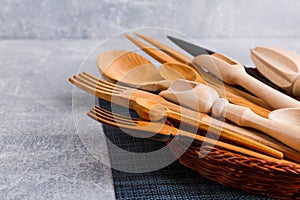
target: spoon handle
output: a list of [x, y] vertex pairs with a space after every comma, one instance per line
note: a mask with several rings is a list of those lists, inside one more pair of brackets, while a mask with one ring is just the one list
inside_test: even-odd
[[290, 163], [290, 161], [282, 160], [277, 159], [251, 150], [231, 144], [223, 142], [209, 138], [199, 135], [198, 135], [188, 132], [182, 130], [174, 129], [169, 129], [169, 133], [170, 131], [173, 136], [177, 136], [176, 135], [182, 138], [182, 139], [187, 138], [185, 139], [191, 142], [193, 139], [203, 142], [203, 145], [207, 145], [211, 147], [216, 146], [221, 147], [230, 151], [241, 153], [249, 156], [258, 158], [270, 161], [288, 163]]
[[238, 84], [242, 86], [249, 91], [265, 101], [268, 105], [275, 109], [291, 107], [300, 107], [300, 102], [266, 85], [258, 80], [245, 73], [240, 73], [239, 77], [241, 78], [237, 79]]
[[278, 122], [268, 119], [259, 116], [252, 112], [249, 108], [236, 105], [230, 103], [225, 99], [221, 98], [214, 103], [212, 111], [214, 115], [224, 117], [240, 126], [253, 128], [257, 130], [261, 131], [278, 140], [290, 147], [300, 152], [300, 127]]
[[168, 118], [185, 123], [193, 127], [196, 127], [203, 130], [207, 130], [212, 129], [219, 130], [218, 126], [219, 127], [223, 127], [224, 128], [220, 131], [221, 137], [229, 141], [233, 141], [234, 142], [242, 145], [249, 148], [274, 157], [282, 159], [283, 157], [283, 153], [258, 141], [256, 141], [253, 139], [243, 135], [244, 134], [241, 129], [233, 129], [235, 128], [239, 128], [241, 127], [231, 126], [234, 128], [230, 130], [229, 126], [224, 126], [224, 123], [218, 120], [211, 118], [212, 119], [208, 119], [203, 115], [186, 115], [182, 113], [182, 114], [172, 111], [169, 110], [167, 116], [168, 114]]
[[206, 69], [211, 73], [218, 77], [225, 82], [232, 85], [239, 85], [243, 87], [253, 94], [265, 101], [269, 106], [275, 109], [281, 108], [292, 107], [300, 107], [300, 102], [268, 86], [247, 74], [243, 66], [236, 61], [222, 54], [216, 54], [211, 55], [199, 55], [193, 59], [193, 64], [195, 64]]

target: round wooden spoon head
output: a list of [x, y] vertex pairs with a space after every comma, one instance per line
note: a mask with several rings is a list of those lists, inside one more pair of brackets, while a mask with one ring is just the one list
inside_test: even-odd
[[203, 84], [202, 84], [181, 79], [177, 79], [168, 89], [168, 90], [160, 92], [159, 95], [170, 101], [171, 101], [179, 105], [184, 106], [203, 113], [209, 113], [211, 110], [214, 103], [219, 97], [217, 92], [213, 89]]
[[159, 69], [159, 72], [162, 77], [167, 80], [172, 80], [183, 79], [193, 81], [198, 81], [198, 79], [201, 79], [200, 75], [192, 68], [184, 64], [178, 63], [165, 63], [161, 65]]
[[103, 75], [108, 78], [114, 81], [118, 81], [122, 83], [128, 84], [141, 85], [144, 83], [158, 81], [163, 80], [159, 73], [157, 68], [148, 60], [142, 56], [136, 53], [122, 50], [115, 50], [109, 51], [104, 53], [99, 56], [97, 62], [98, 68]]
[[292, 125], [300, 126], [300, 108], [285, 108], [281, 109], [275, 110], [269, 113], [268, 118], [274, 121], [275, 121], [287, 124]]
[[149, 120], [152, 121], [157, 121], [162, 119], [166, 117], [167, 115], [167, 111], [168, 109], [166, 107], [151, 100], [143, 98], [137, 98], [136, 101], [135, 109], [138, 115], [143, 119]]

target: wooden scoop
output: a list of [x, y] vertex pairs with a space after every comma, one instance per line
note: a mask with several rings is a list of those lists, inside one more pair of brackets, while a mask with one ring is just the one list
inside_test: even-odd
[[271, 81], [280, 87], [287, 92], [287, 94], [295, 96], [300, 98], [300, 55], [290, 51], [283, 49], [275, 47], [256, 47], [251, 50], [251, 57], [259, 72], [269, 79]]
[[269, 113], [268, 118], [278, 122], [287, 124], [291, 125], [300, 126], [300, 109], [298, 108], [284, 108], [286, 109], [281, 109], [275, 110]]
[[[262, 117], [256, 114], [246, 107], [230, 104], [226, 99], [220, 98], [219, 99], [215, 97], [216, 92], [214, 93], [210, 91], [214, 90], [205, 85], [197, 83], [188, 82], [189, 86], [185, 80], [176, 80], [170, 87], [167, 91], [162, 91], [160, 95], [169, 100], [178, 103], [178, 104], [189, 105], [189, 107], [200, 112], [206, 113], [211, 110], [214, 115], [218, 117], [222, 116], [235, 123], [240, 126], [249, 127], [261, 131], [278, 140], [290, 147], [300, 152], [300, 126], [288, 125], [285, 123], [278, 122], [268, 119]], [[186, 90], [183, 88], [186, 87]]]
[[247, 74], [243, 66], [234, 60], [222, 54], [216, 53], [211, 55], [207, 55], [203, 54], [198, 56], [193, 59], [193, 64], [206, 69], [213, 74], [227, 83], [233, 85], [239, 85], [243, 87], [258, 97], [265, 101], [268, 105], [274, 109], [292, 107], [300, 107], [300, 102], [272, 88], [266, 85], [254, 78]]
[[172, 81], [165, 80], [161, 77], [157, 68], [148, 60], [142, 56], [136, 53], [127, 51], [119, 50], [112, 50], [114, 51], [109, 51], [102, 54], [98, 57], [97, 63], [99, 71], [107, 78], [111, 80], [128, 86], [145, 90], [150, 91], [156, 92], [167, 89], [171, 85]]

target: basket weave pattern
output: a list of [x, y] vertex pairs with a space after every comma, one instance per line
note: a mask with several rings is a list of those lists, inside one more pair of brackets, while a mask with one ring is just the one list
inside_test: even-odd
[[[203, 146], [199, 143], [193, 143], [183, 155], [178, 159], [182, 164], [196, 171], [203, 176], [214, 181], [216, 181], [226, 186], [238, 188], [250, 193], [259, 194], [264, 194], [271, 197], [285, 199], [300, 198], [300, 165], [272, 162], [267, 161], [260, 159], [249, 157], [218, 148], [207, 146]], [[169, 147], [175, 156], [181, 155], [184, 148], [187, 144], [182, 141], [176, 141], [176, 145], [169, 145]]]

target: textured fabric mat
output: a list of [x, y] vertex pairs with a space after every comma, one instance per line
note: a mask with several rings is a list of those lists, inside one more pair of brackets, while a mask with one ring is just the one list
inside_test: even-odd
[[[129, 173], [113, 169], [112, 172], [116, 198], [121, 200], [142, 199], [147, 199], [151, 200], [160, 199], [241, 199], [270, 199], [263, 196], [251, 195], [239, 190], [223, 186], [219, 183], [208, 180], [190, 169], [182, 165], [177, 161], [176, 161], [166, 167], [152, 172], [142, 173]], [[161, 148], [166, 144], [148, 139], [137, 138], [130, 136], [119, 129], [110, 127], [104, 125], [104, 131], [108, 140], [119, 147], [127, 151], [136, 152], [151, 152]], [[126, 155], [115, 151], [113, 145], [108, 143], [108, 147], [112, 168], [125, 165], [130, 166], [141, 165], [144, 163], [136, 163], [134, 159], [129, 160]], [[126, 114], [127, 109], [114, 105], [113, 110], [121, 114]], [[99, 101], [101, 107], [110, 110], [110, 103], [102, 100]], [[131, 112], [131, 116], [137, 115], [135, 113]]]

